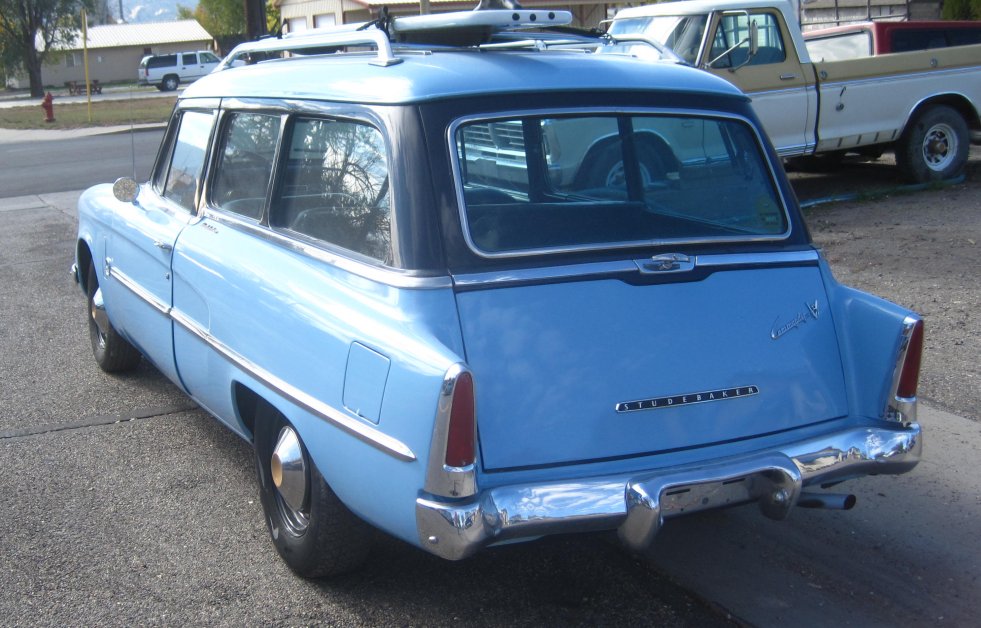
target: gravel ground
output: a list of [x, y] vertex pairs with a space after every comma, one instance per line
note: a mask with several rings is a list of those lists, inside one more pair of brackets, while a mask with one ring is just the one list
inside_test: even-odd
[[[843, 283], [871, 292], [919, 312], [925, 319], [926, 343], [919, 390], [920, 399], [975, 421], [981, 421], [981, 380], [977, 362], [981, 351], [981, 161], [981, 147], [974, 146], [963, 184], [909, 193], [894, 193], [853, 202], [818, 205], [805, 212], [814, 240], [824, 251], [838, 279]], [[849, 165], [844, 171], [829, 176], [792, 174], [800, 198], [817, 197], [819, 189], [830, 195], [854, 190], [864, 179], [863, 196], [870, 196], [868, 182], [881, 180], [884, 185], [892, 175], [888, 157], [882, 163]]]

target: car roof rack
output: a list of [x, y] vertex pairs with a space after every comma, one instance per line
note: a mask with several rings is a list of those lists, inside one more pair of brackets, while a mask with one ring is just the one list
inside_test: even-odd
[[266, 38], [237, 45], [228, 55], [222, 67], [230, 67], [233, 60], [252, 53], [292, 52], [313, 54], [330, 51], [349, 46], [373, 46], [377, 51], [377, 56], [371, 63], [375, 65], [388, 66], [400, 63], [402, 59], [394, 55], [392, 43], [427, 44], [441, 46], [476, 46], [490, 42], [493, 35], [500, 32], [566, 26], [572, 22], [572, 13], [567, 11], [528, 9], [492, 9], [443, 13], [418, 16], [388, 18], [384, 16], [372, 22], [344, 25], [285, 34], [278, 38]]

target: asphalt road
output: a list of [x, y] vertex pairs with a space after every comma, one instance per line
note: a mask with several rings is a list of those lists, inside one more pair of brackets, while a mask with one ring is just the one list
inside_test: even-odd
[[132, 132], [76, 138], [62, 141], [21, 142], [4, 144], [0, 150], [0, 198], [83, 189], [96, 183], [113, 181], [120, 176], [133, 176], [141, 182], [148, 179], [162, 135], [162, 130]]
[[[753, 625], [977, 625], [981, 604], [981, 547], [976, 540], [981, 512], [981, 479], [975, 460], [981, 425], [922, 406], [921, 417], [928, 430], [925, 460], [911, 475], [867, 479], [841, 487], [857, 493], [860, 504], [851, 512], [795, 511], [786, 522], [771, 522], [750, 506], [669, 522], [648, 557], [629, 557], [602, 535], [566, 537], [490, 550], [462, 563], [448, 563], [388, 538], [381, 538], [368, 567], [357, 574], [322, 584], [296, 579], [274, 553], [262, 521], [250, 448], [199, 410], [149, 366], [122, 378], [103, 375], [92, 362], [85, 325], [83, 297], [67, 279], [75, 228], [72, 192], [0, 202], [0, 428], [0, 623], [12, 625], [450, 625], [716, 625], [732, 617]], [[0, 173], [9, 166], [5, 149]]]

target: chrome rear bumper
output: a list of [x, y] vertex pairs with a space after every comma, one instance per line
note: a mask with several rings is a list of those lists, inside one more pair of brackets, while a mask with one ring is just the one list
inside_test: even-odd
[[756, 501], [766, 516], [782, 520], [797, 503], [805, 486], [819, 485], [868, 474], [901, 474], [918, 464], [922, 447], [920, 426], [916, 423], [905, 426], [849, 429], [785, 446], [706, 464], [563, 482], [507, 486], [485, 490], [467, 502], [446, 502], [420, 497], [416, 505], [416, 517], [422, 548], [447, 559], [461, 559], [492, 543], [559, 533], [617, 529], [622, 542], [636, 551], [648, 547], [665, 519], [709, 509]]

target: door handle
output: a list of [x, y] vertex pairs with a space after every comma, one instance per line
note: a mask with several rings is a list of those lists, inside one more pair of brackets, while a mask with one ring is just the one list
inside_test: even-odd
[[783, 74], [779, 76], [780, 81], [781, 80], [792, 80], [797, 78], [796, 74], [790, 73], [792, 74]]
[[173, 246], [168, 243], [154, 240], [153, 244], [154, 246], [166, 252], [170, 252], [173, 250]]

